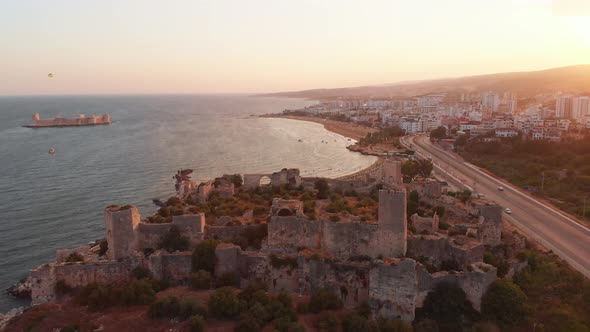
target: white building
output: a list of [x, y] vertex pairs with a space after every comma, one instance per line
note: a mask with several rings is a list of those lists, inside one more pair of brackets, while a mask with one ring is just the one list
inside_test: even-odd
[[416, 134], [422, 132], [423, 132], [423, 124], [420, 120], [412, 118], [403, 118], [400, 122], [400, 128], [404, 130], [406, 134]]
[[572, 105], [572, 97], [570, 96], [559, 96], [556, 100], [556, 112], [555, 116], [559, 118], [571, 118], [573, 114], [572, 113], [573, 108]]
[[518, 135], [518, 130], [514, 128], [498, 128], [496, 129], [495, 130], [495, 136], [498, 137], [504, 137], [502, 138], [510, 137], [514, 137]]
[[585, 117], [586, 115], [590, 115], [590, 97], [588, 96], [580, 96], [578, 97], [574, 97], [572, 100], [572, 115], [574, 119], [581, 119]]
[[497, 112], [500, 103], [500, 99], [499, 95], [493, 92], [485, 92], [481, 94], [481, 103], [483, 107], [492, 111], [493, 112]]

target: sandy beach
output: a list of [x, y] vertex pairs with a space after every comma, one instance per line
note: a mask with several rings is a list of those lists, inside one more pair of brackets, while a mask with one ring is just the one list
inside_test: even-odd
[[325, 119], [324, 118], [303, 116], [292, 116], [272, 115], [267, 117], [279, 118], [283, 118], [304, 121], [319, 123], [324, 125], [327, 130], [341, 135], [358, 141], [361, 138], [365, 136], [369, 133], [377, 132], [377, 129], [372, 128], [351, 123]]

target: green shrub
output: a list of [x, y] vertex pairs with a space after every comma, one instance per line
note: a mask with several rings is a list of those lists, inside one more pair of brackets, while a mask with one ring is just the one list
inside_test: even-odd
[[204, 270], [212, 274], [214, 273], [215, 262], [216, 262], [215, 250], [218, 244], [218, 242], [214, 240], [204, 240], [197, 245], [193, 251], [192, 256], [192, 270], [195, 272], [200, 270]]
[[76, 252], [71, 252], [66, 258], [65, 262], [67, 263], [82, 262], [84, 261], [84, 257], [80, 254]]
[[289, 267], [292, 269], [294, 269], [298, 267], [297, 258], [295, 257], [280, 257], [274, 254], [270, 255], [271, 264], [273, 267], [278, 269], [284, 267]]
[[318, 320], [317, 325], [318, 330], [322, 332], [336, 332], [338, 331], [339, 321], [336, 315], [332, 313], [323, 313]]
[[121, 300], [123, 304], [128, 305], [143, 305], [152, 303], [155, 299], [155, 292], [150, 281], [144, 279], [134, 281], [123, 290], [121, 296]]
[[213, 293], [209, 299], [208, 303], [209, 313], [214, 316], [220, 318], [234, 318], [238, 315], [240, 307], [239, 300], [230, 287], [224, 287], [218, 289]]
[[192, 273], [190, 278], [191, 286], [193, 289], [198, 290], [210, 289], [211, 288], [212, 276], [208, 271], [203, 270], [199, 270], [198, 272]]
[[141, 266], [136, 266], [132, 271], [132, 275], [135, 279], [139, 280], [143, 279], [147, 279], [151, 278], [151, 272], [148, 268]]
[[199, 315], [192, 315], [188, 321], [188, 324], [189, 332], [203, 332], [205, 329], [205, 322], [203, 317]]
[[233, 287], [237, 286], [239, 279], [237, 275], [233, 272], [226, 272], [221, 275], [217, 280], [217, 287], [224, 287], [229, 286]]
[[324, 288], [320, 289], [311, 296], [309, 303], [309, 310], [314, 313], [318, 313], [324, 310], [331, 310], [338, 309], [342, 307], [342, 302], [331, 289]]
[[75, 323], [77, 324], [73, 324], [62, 327], [59, 331], [62, 332], [76, 332], [80, 331], [80, 327], [79, 324]]
[[56, 282], [55, 287], [55, 291], [58, 295], [62, 295], [71, 293], [72, 289], [63, 279], [60, 279]]
[[174, 318], [179, 316], [181, 311], [181, 306], [179, 300], [175, 297], [169, 296], [165, 298], [156, 301], [151, 304], [148, 310], [148, 316], [152, 318]]
[[340, 217], [337, 215], [334, 215], [330, 216], [330, 221], [335, 222], [336, 222], [340, 221]]
[[159, 248], [163, 248], [169, 252], [180, 251], [184, 251], [189, 249], [190, 243], [189, 239], [181, 234], [179, 229], [176, 225], [172, 225], [159, 244]]
[[411, 324], [405, 321], [381, 318], [377, 321], [379, 329], [379, 332], [411, 332], [414, 330]]
[[457, 285], [446, 282], [442, 282], [435, 286], [433, 290], [428, 293], [422, 309], [425, 315], [448, 327], [448, 329], [459, 329], [461, 323], [465, 317], [473, 311], [471, 304], [467, 299], [465, 292]]
[[185, 320], [196, 315], [202, 318], [207, 318], [207, 313], [206, 309], [198, 305], [194, 300], [188, 299], [184, 299], [180, 301], [180, 308], [178, 316], [181, 320]]
[[347, 316], [343, 319], [342, 324], [342, 328], [343, 332], [354, 332], [365, 331], [378, 332], [378, 329], [366, 318], [355, 313]]
[[101, 240], [99, 244], [99, 250], [98, 254], [99, 256], [103, 256], [107, 253], [108, 249], [108, 242], [105, 240]]
[[510, 281], [500, 279], [491, 284], [482, 299], [482, 313], [484, 317], [497, 322], [504, 326], [509, 325], [513, 325], [523, 321], [526, 317], [527, 313], [527, 297], [521, 289], [515, 284]]

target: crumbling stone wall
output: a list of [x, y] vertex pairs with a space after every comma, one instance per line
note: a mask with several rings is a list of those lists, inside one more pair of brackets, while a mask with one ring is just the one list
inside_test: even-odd
[[168, 232], [173, 225], [177, 227], [181, 233], [181, 235], [186, 237], [190, 240], [191, 245], [195, 245], [201, 241], [204, 237], [205, 221], [205, 215], [202, 213], [189, 215], [174, 216], [171, 223], [155, 224], [142, 222], [138, 224], [135, 235], [136, 250], [141, 251], [148, 248], [157, 249], [162, 239]]
[[405, 259], [395, 263], [387, 264], [379, 264], [373, 267], [370, 272], [369, 293], [369, 303], [375, 315], [390, 318], [400, 319], [410, 321], [414, 319], [417, 288], [416, 261]]
[[425, 299], [429, 292], [438, 284], [442, 282], [447, 282], [459, 286], [466, 294], [467, 299], [473, 304], [474, 309], [481, 310], [481, 300], [490, 284], [497, 279], [497, 269], [491, 265], [480, 262], [470, 264], [467, 271], [458, 272], [454, 271], [449, 272], [445, 271], [437, 272], [432, 274], [428, 273], [423, 266], [418, 266], [417, 270], [418, 282], [418, 293], [416, 299], [416, 307], [422, 307]]
[[189, 280], [192, 269], [192, 252], [181, 252], [169, 253], [164, 250], [160, 250], [150, 255], [148, 267], [156, 279], [165, 280], [174, 283], [185, 283]]
[[215, 270], [215, 275], [219, 277], [227, 273], [238, 273], [238, 256], [242, 249], [238, 246], [230, 243], [221, 243], [216, 247], [215, 252], [216, 261]]
[[[379, 255], [386, 257], [398, 257], [406, 254], [407, 223], [406, 218], [406, 191], [380, 190], [379, 195], [379, 224], [371, 224], [354, 221], [333, 222], [324, 220], [310, 220], [303, 217], [277, 215], [276, 211], [271, 217], [268, 227], [268, 235], [267, 244], [268, 248], [283, 249], [294, 249], [302, 247], [323, 249], [339, 259], [347, 259], [352, 256], [367, 255], [375, 257]], [[272, 205], [279, 205], [280, 199]]]
[[299, 247], [318, 248], [322, 248], [322, 222], [294, 216], [288, 216], [284, 217], [278, 216], [272, 216], [268, 226], [267, 246], [270, 248], [285, 249], [295, 249]]
[[479, 211], [479, 220], [478, 233], [479, 241], [485, 245], [496, 246], [501, 244], [502, 220], [502, 207], [498, 205], [478, 205], [477, 207]]
[[[449, 238], [438, 235], [416, 235], [408, 238], [408, 256], [416, 258], [424, 257], [428, 258], [430, 264], [440, 269], [442, 263], [446, 261], [451, 261], [456, 262], [459, 266], [464, 267], [483, 260], [484, 247], [480, 242], [470, 241], [465, 237]], [[457, 244], [453, 241], [466, 241], [461, 245]]]
[[137, 260], [125, 260], [123, 261], [103, 261], [88, 263], [53, 263], [40, 266], [32, 270], [30, 274], [31, 282], [31, 293], [32, 305], [36, 305], [56, 300], [56, 283], [61, 280], [69, 286], [74, 288], [86, 286], [90, 283], [116, 284], [130, 281], [132, 269], [139, 264]]
[[206, 203], [210, 195], [214, 188], [213, 181], [208, 181], [202, 183], [197, 187], [195, 199], [197, 204], [198, 203], [202, 204]]
[[437, 214], [435, 213], [433, 217], [421, 217], [416, 213], [411, 216], [412, 225], [417, 234], [434, 234], [438, 232], [439, 226], [439, 219]]

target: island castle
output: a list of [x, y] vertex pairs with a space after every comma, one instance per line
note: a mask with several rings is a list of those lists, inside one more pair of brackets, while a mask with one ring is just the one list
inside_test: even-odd
[[[242, 288], [254, 280], [263, 281], [271, 292], [285, 291], [307, 295], [323, 288], [333, 289], [347, 308], [367, 301], [375, 315], [406, 320], [413, 320], [416, 308], [421, 307], [428, 292], [441, 282], [451, 282], [462, 288], [475, 308], [479, 310], [483, 294], [496, 277], [496, 268], [483, 262], [484, 245], [499, 243], [502, 208], [485, 201], [475, 201], [469, 208], [456, 210], [466, 221], [451, 231], [439, 229], [439, 216], [407, 216], [408, 195], [402, 182], [399, 161], [386, 160], [380, 171], [364, 179], [346, 180], [300, 177], [298, 169], [287, 169], [271, 174], [228, 175], [197, 185], [185, 177], [178, 190], [179, 196], [169, 199], [157, 214], [142, 220], [138, 209], [133, 206], [110, 205], [104, 210], [107, 250], [102, 256], [98, 254], [99, 246], [57, 250], [57, 261], [32, 269], [29, 281], [33, 306], [58, 299], [57, 284], [73, 288], [82, 287], [94, 282], [113, 284], [130, 282], [133, 268], [140, 266], [149, 270], [154, 278], [165, 280], [173, 284], [187, 284], [193, 270], [191, 249], [208, 238], [220, 241], [215, 250], [215, 276], [233, 275]], [[189, 241], [189, 250], [170, 252], [161, 248], [161, 241], [173, 228]], [[414, 183], [412, 188], [431, 200], [441, 199], [440, 182]], [[235, 205], [223, 211], [225, 203], [259, 201], [261, 197], [270, 197], [268, 205], [263, 204], [241, 210]], [[259, 246], [243, 241], [244, 234], [262, 229], [265, 233]], [[355, 209], [334, 209], [342, 200]], [[83, 261], [74, 262], [67, 260], [74, 253], [83, 256]], [[270, 179], [269, 185], [260, 185], [262, 177]], [[292, 197], [276, 197], [289, 195], [285, 188], [290, 188]]]
[[88, 117], [82, 114], [75, 118], [64, 118], [60, 116], [57, 116], [53, 118], [41, 119], [39, 113], [34, 113], [32, 117], [31, 123], [22, 127], [34, 128], [41, 127], [53, 127], [76, 126], [81, 126], [104, 125], [109, 124], [112, 122], [109, 114], [108, 113], [101, 115], [103, 116], [92, 115]]

